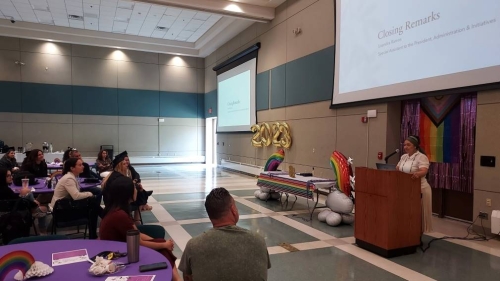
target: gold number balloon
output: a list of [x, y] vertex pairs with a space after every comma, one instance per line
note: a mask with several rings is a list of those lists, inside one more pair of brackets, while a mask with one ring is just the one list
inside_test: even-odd
[[254, 134], [251, 140], [252, 146], [257, 147], [262, 147], [261, 136], [261, 126], [258, 124], [256, 124], [251, 127], [251, 130]]
[[271, 133], [271, 129], [268, 123], [262, 123], [261, 126], [260, 130], [261, 138], [262, 145], [267, 147], [268, 146], [270, 145], [272, 140], [271, 139], [272, 134]]
[[282, 134], [281, 133], [282, 137], [280, 140], [280, 143], [281, 147], [288, 149], [291, 147], [292, 141], [291, 136], [291, 132], [289, 126], [286, 122], [284, 122], [280, 124], [279, 129]]
[[282, 147], [286, 149], [290, 148], [292, 143], [291, 132], [289, 125], [285, 122], [276, 122], [271, 125], [267, 123], [256, 124], [251, 127], [251, 130], [254, 134], [251, 140], [252, 145], [255, 147], [266, 147], [272, 144], [277, 147]]

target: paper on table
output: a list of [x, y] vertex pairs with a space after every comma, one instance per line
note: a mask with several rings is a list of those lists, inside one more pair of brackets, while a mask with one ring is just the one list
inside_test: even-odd
[[105, 281], [152, 281], [155, 279], [155, 275], [140, 275], [138, 276], [114, 276], [106, 278]]
[[75, 250], [71, 251], [55, 253], [52, 254], [52, 266], [57, 266], [75, 263], [81, 262], [85, 262], [89, 259], [88, 254], [86, 249], [78, 249], [80, 250]]

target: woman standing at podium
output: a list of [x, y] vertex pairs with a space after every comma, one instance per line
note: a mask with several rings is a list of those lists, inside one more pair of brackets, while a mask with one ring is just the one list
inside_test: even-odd
[[432, 232], [432, 193], [431, 188], [425, 177], [428, 171], [430, 163], [428, 158], [420, 147], [420, 137], [411, 135], [404, 142], [404, 149], [406, 153], [401, 158], [397, 165], [396, 169], [402, 172], [410, 174], [412, 179], [420, 179], [421, 183], [422, 203], [422, 224], [423, 232]]

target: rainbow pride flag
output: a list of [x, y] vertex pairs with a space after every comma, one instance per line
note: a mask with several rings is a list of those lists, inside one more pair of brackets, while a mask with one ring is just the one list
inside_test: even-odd
[[421, 147], [425, 152], [430, 162], [447, 163], [459, 163], [459, 156], [458, 154], [460, 142], [460, 106], [457, 105], [453, 107], [438, 125], [434, 123], [424, 110], [420, 109], [420, 125], [419, 136], [421, 140]]

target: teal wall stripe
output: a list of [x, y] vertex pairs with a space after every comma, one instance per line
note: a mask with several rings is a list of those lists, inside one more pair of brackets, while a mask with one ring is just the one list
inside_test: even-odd
[[[205, 94], [205, 116], [206, 118], [211, 117], [216, 117], [217, 115], [217, 90], [214, 90], [210, 92]], [[212, 110], [212, 113], [208, 113], [209, 108], [213, 109]]]
[[191, 118], [198, 118], [198, 94], [190, 93], [163, 92], [160, 92], [160, 116], [163, 117]]
[[206, 111], [205, 110], [205, 94], [198, 94], [197, 104], [198, 104], [197, 110], [198, 114], [198, 118], [205, 118]]
[[91, 87], [85, 86], [72, 86], [73, 106], [73, 114], [86, 115], [109, 115], [114, 116], [118, 115], [118, 89], [114, 88]]
[[[33, 113], [62, 114], [123, 116], [152, 117], [195, 118], [205, 118], [205, 94], [192, 93], [164, 92], [145, 90], [123, 89], [86, 86], [79, 86], [0, 81], [0, 99], [4, 102], [0, 102], [0, 112]], [[216, 99], [215, 93], [212, 98]]]
[[333, 86], [334, 72], [334, 46], [332, 46], [317, 52], [290, 62], [286, 63], [286, 106], [317, 102], [331, 99]]
[[22, 112], [22, 104], [21, 83], [19, 82], [14, 82], [0, 81], [0, 112]]
[[159, 117], [159, 91], [144, 90], [126, 89], [118, 89], [118, 116], [132, 116], [155, 117]]
[[48, 84], [26, 83], [21, 83], [22, 105], [22, 112], [37, 113], [62, 114], [72, 114], [72, 92], [71, 85], [56, 85]]
[[271, 108], [275, 108], [284, 107], [286, 103], [286, 65], [281, 65], [271, 70]]
[[256, 110], [262, 110], [269, 109], [269, 79], [270, 71], [266, 71], [256, 75]]

